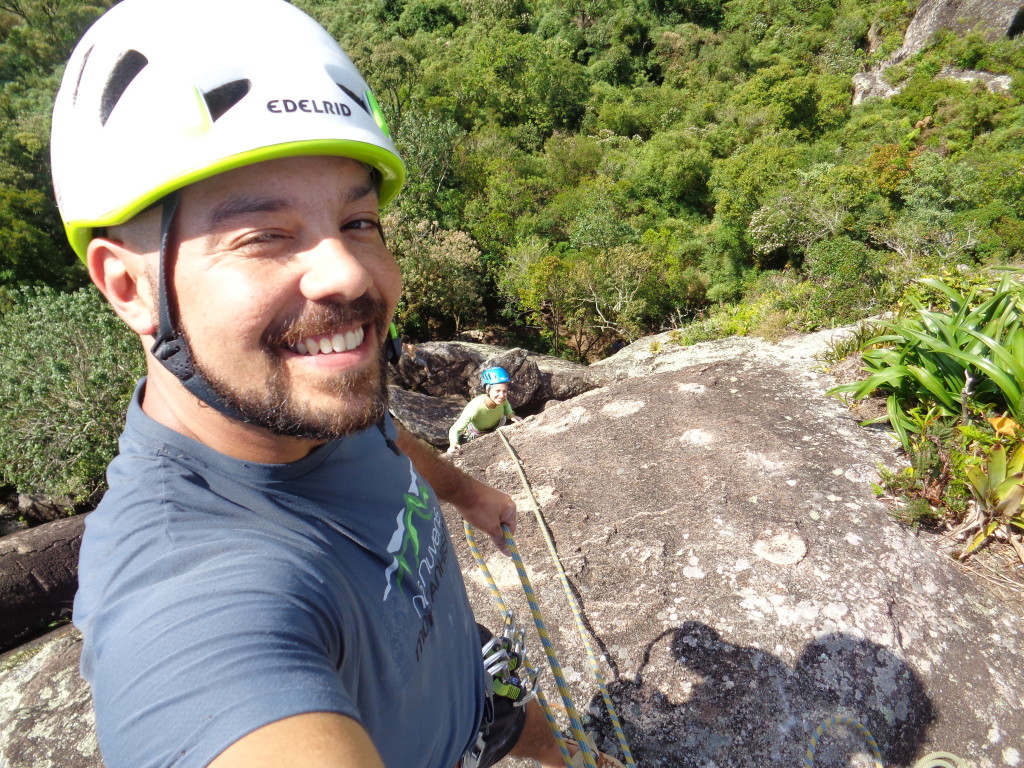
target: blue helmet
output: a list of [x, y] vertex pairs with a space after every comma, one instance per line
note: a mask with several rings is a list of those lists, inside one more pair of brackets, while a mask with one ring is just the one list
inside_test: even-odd
[[491, 367], [483, 371], [481, 375], [481, 383], [486, 388], [498, 384], [510, 382], [510, 378], [507, 372], [502, 367]]

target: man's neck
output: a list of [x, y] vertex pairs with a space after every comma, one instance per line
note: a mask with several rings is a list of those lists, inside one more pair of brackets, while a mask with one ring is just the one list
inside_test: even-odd
[[289, 463], [303, 458], [323, 442], [276, 435], [267, 430], [229, 418], [201, 401], [185, 389], [175, 377], [158, 363], [149, 362], [146, 386], [141, 405], [144, 412], [160, 424], [232, 458], [256, 463], [277, 464]]

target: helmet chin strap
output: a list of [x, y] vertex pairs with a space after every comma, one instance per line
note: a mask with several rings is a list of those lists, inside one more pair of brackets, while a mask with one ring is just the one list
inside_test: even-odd
[[186, 390], [203, 402], [229, 418], [241, 421], [248, 421], [245, 417], [216, 393], [195, 365], [193, 354], [184, 336], [177, 325], [177, 307], [172, 305], [172, 294], [169, 288], [173, 270], [173, 253], [171, 239], [171, 231], [179, 200], [179, 193], [175, 191], [169, 194], [162, 203], [162, 208], [158, 287], [158, 326], [156, 338], [150, 350], [154, 357], [183, 384]]

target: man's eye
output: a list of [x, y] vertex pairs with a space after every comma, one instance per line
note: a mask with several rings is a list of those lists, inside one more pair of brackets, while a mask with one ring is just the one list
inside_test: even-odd
[[282, 239], [282, 235], [275, 232], [258, 232], [248, 236], [242, 241], [242, 246], [257, 245]]
[[374, 230], [378, 228], [378, 223], [375, 219], [361, 218], [345, 223], [341, 229], [370, 230]]

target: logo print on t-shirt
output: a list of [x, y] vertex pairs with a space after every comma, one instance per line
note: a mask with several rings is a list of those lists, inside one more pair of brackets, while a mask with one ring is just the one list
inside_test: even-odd
[[410, 465], [411, 483], [404, 497], [404, 506], [397, 516], [397, 527], [387, 550], [395, 557], [385, 572], [386, 585], [383, 600], [387, 600], [393, 588], [401, 594], [412, 594], [412, 602], [421, 619], [429, 616], [433, 598], [439, 586], [448, 556], [448, 538], [444, 529], [443, 517], [428, 487], [416, 474]]

